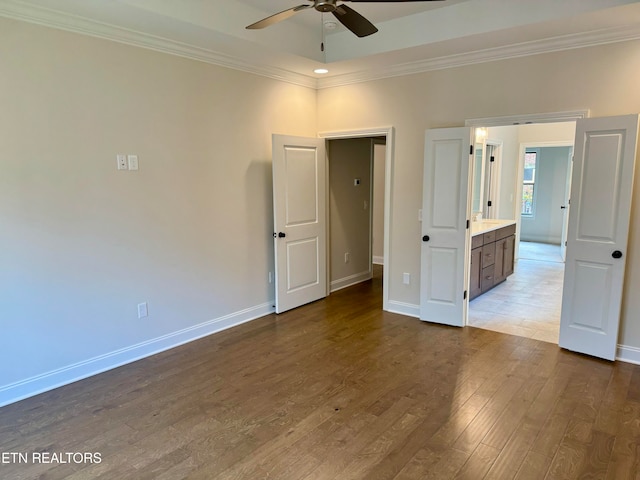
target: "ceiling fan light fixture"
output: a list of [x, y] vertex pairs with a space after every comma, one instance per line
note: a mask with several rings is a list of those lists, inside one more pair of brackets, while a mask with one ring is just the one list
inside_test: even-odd
[[324, 28], [328, 30], [335, 30], [338, 25], [338, 23], [332, 20], [328, 20], [324, 22]]
[[328, 69], [324, 68], [318, 68], [314, 70], [314, 73], [319, 74], [325, 74], [329, 72]]

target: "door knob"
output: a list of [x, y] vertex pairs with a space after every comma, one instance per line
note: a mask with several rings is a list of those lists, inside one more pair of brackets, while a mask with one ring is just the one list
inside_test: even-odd
[[282, 232], [279, 232], [278, 235], [279, 238], [283, 238], [286, 237], [286, 234]]
[[431, 238], [427, 235], [425, 235], [422, 237], [422, 241], [424, 242], [428, 242], [430, 239]]
[[622, 257], [623, 255], [621, 251], [617, 250], [612, 253], [612, 257], [615, 259], [618, 259]]

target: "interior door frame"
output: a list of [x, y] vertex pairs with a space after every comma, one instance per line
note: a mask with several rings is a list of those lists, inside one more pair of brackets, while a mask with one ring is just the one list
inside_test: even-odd
[[[501, 186], [498, 180], [501, 176], [502, 164], [502, 151], [504, 143], [502, 140], [498, 140], [487, 138], [485, 141], [485, 156], [486, 158], [486, 150], [488, 146], [492, 146], [492, 155], [495, 159], [494, 164], [490, 165], [491, 173], [490, 185], [491, 199], [487, 199], [492, 201], [492, 215], [495, 217], [499, 211]], [[488, 159], [485, 158], [485, 174], [486, 176], [486, 167]], [[483, 201], [486, 205], [487, 198]]]
[[[474, 118], [465, 120], [465, 126], [479, 128], [486, 127], [514, 126], [539, 123], [554, 123], [574, 121], [591, 117], [589, 108], [581, 110], [558, 112], [550, 112], [544, 113], [494, 117]], [[517, 205], [517, 202], [514, 202], [514, 217], [516, 221], [516, 233], [515, 258], [517, 261], [518, 255], [520, 224]], [[524, 168], [524, 150], [522, 150], [519, 160], [519, 166], [518, 179], [524, 174], [519, 170]], [[469, 300], [467, 296], [467, 305], [465, 317], [463, 323], [464, 327], [468, 325], [468, 304]], [[516, 187], [516, 195], [522, 195], [522, 190], [521, 181]], [[469, 273], [470, 265], [465, 263], [465, 276], [469, 279]], [[470, 218], [471, 211], [468, 211], [468, 218]], [[519, 147], [522, 149], [522, 143]], [[471, 176], [469, 181], [473, 180]], [[467, 283], [467, 291], [469, 286]]]
[[[518, 171], [518, 184], [516, 185], [515, 198], [517, 199], [521, 199], [522, 195], [524, 171], [524, 163], [525, 153], [527, 148], [567, 147], [574, 148], [574, 143], [565, 141], [544, 141], [540, 142], [527, 142], [519, 144]], [[521, 227], [521, 215], [518, 211], [518, 203], [517, 200], [514, 204], [514, 217], [516, 220], [516, 234], [514, 254], [516, 261], [519, 257], [519, 250]], [[570, 175], [569, 170], [566, 175]], [[565, 228], [563, 219], [563, 229]]]
[[[388, 273], [391, 269], [390, 244], [391, 244], [390, 237], [392, 218], [392, 199], [393, 177], [394, 147], [394, 138], [395, 128], [392, 126], [383, 126], [383, 127], [336, 131], [327, 131], [318, 133], [318, 138], [329, 140], [370, 137], [377, 137], [382, 136], [386, 137], [385, 168], [384, 218], [384, 246], [383, 253], [385, 269], [385, 274], [383, 277], [383, 310], [389, 311], [389, 288]], [[329, 272], [330, 255], [327, 255], [327, 267]], [[330, 275], [327, 275], [327, 282], [330, 283]], [[327, 215], [329, 215], [329, 209], [327, 204]], [[327, 175], [327, 190], [329, 180]], [[325, 162], [329, 162], [328, 155]], [[327, 195], [327, 202], [329, 202], [329, 195]], [[327, 287], [330, 292], [330, 284]]]

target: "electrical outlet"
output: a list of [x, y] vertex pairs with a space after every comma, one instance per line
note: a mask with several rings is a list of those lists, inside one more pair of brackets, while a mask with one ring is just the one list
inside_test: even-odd
[[122, 154], [117, 154], [117, 169], [120, 170], [127, 170], [128, 168], [127, 163], [127, 159], [126, 155]]
[[411, 277], [410, 273], [405, 273], [407, 272], [403, 273], [403, 284], [408, 285], [410, 284], [410, 277]]
[[350, 259], [350, 253], [348, 252], [346, 252], [344, 256], [344, 261], [345, 263], [349, 263]]
[[143, 302], [143, 303], [138, 304], [137, 309], [138, 307], [138, 319], [143, 318], [148, 316], [148, 307], [147, 302]]

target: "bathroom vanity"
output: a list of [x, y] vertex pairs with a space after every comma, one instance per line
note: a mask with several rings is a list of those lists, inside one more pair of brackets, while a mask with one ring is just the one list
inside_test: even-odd
[[492, 220], [473, 221], [471, 227], [472, 241], [469, 296], [470, 300], [489, 290], [506, 279], [514, 270], [515, 236], [516, 224], [515, 220]]

